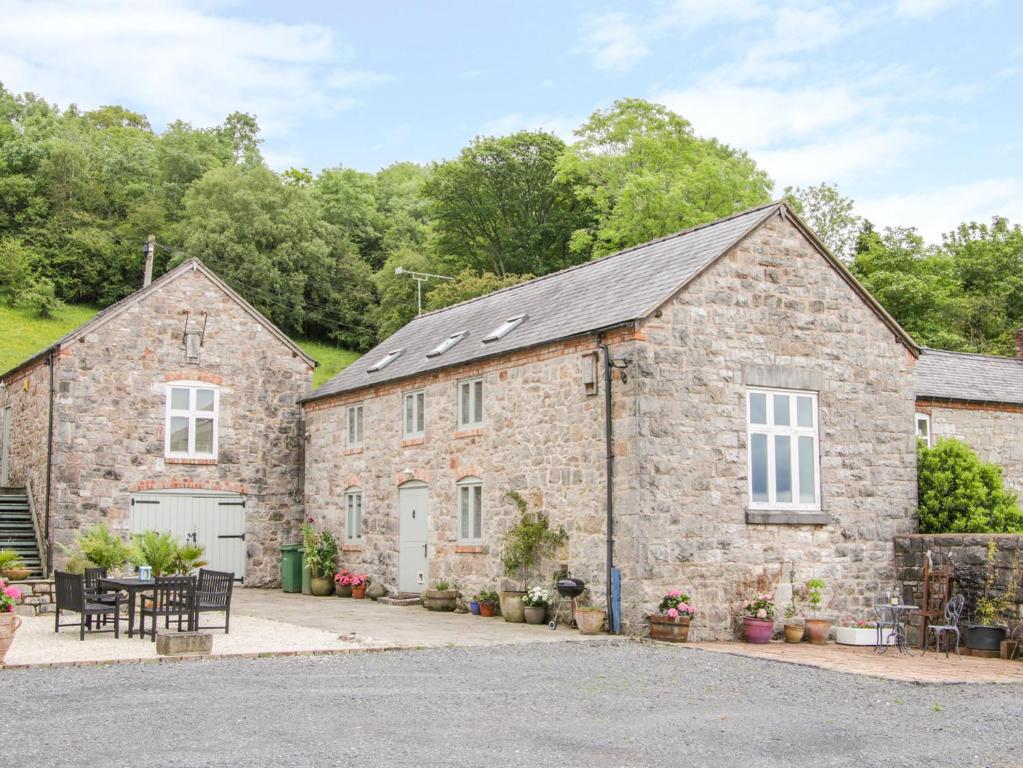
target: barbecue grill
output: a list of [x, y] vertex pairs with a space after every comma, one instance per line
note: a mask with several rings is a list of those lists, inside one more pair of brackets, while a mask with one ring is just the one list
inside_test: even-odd
[[559, 598], [554, 610], [552, 619], [548, 625], [551, 630], [556, 629], [563, 599], [568, 598], [570, 601], [570, 607], [571, 611], [570, 615], [569, 624], [573, 628], [577, 626], [575, 620], [576, 598], [582, 594], [585, 589], [585, 584], [583, 580], [576, 578], [566, 577], [558, 580], [555, 585]]

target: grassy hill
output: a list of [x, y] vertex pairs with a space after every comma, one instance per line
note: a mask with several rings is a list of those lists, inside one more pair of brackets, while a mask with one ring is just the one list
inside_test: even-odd
[[[0, 373], [6, 371], [40, 351], [63, 335], [86, 322], [98, 311], [97, 307], [85, 305], [67, 305], [49, 319], [38, 318], [33, 311], [0, 305]], [[299, 346], [308, 354], [321, 363], [314, 372], [313, 385], [319, 386], [359, 357], [359, 353], [344, 349], [319, 341], [295, 339]]]

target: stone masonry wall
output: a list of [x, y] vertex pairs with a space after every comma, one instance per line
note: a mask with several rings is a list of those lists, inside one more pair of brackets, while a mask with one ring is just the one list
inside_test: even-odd
[[[593, 602], [604, 606], [605, 514], [603, 393], [587, 395], [582, 380], [583, 355], [595, 352], [596, 339], [588, 338], [554, 345], [307, 404], [306, 423], [307, 436], [305, 501], [306, 513], [344, 539], [344, 495], [349, 486], [363, 489], [363, 544], [344, 546], [342, 565], [365, 572], [394, 592], [398, 586], [398, 487], [407, 480], [422, 480], [429, 486], [429, 582], [444, 579], [456, 585], [466, 597], [482, 589], [498, 589], [502, 582], [501, 537], [518, 520], [518, 509], [505, 495], [514, 489], [523, 495], [532, 510], [543, 509], [555, 526], [563, 524], [570, 538], [564, 550], [540, 568], [533, 581], [547, 582], [560, 563], [590, 585]], [[456, 482], [469, 475], [483, 479], [483, 546], [458, 546], [456, 524]], [[457, 382], [476, 375], [484, 377], [484, 427], [460, 432], [457, 423]], [[425, 389], [425, 438], [402, 440], [402, 394], [419, 388]], [[364, 448], [345, 449], [346, 403], [364, 404]], [[625, 355], [634, 342], [621, 338], [612, 348], [616, 356]], [[616, 407], [616, 416], [625, 416], [629, 404], [623, 398]], [[629, 453], [623, 439], [621, 452]]]
[[[58, 390], [56, 411], [53, 522], [56, 544], [71, 543], [77, 529], [103, 521], [122, 534], [129, 530], [132, 493], [163, 488], [189, 488], [232, 491], [246, 495], [247, 585], [269, 585], [279, 581], [279, 544], [298, 541], [302, 512], [300, 480], [302, 442], [301, 409], [296, 400], [311, 389], [310, 366], [201, 272], [193, 269], [169, 282], [62, 350], [57, 369]], [[194, 379], [220, 386], [217, 461], [165, 459], [164, 432], [167, 382]], [[187, 311], [192, 329], [203, 325], [202, 311], [209, 313], [199, 365], [186, 363], [183, 339]]]
[[23, 488], [31, 480], [34, 507], [41, 516], [44, 509], [46, 482], [46, 458], [49, 410], [49, 367], [44, 359], [3, 379], [4, 387], [0, 391], [0, 410], [7, 406], [12, 407], [12, 421], [10, 433], [10, 472], [9, 485]]
[[930, 415], [932, 439], [956, 438], [970, 446], [982, 460], [1001, 466], [1006, 487], [1013, 489], [1023, 497], [1023, 407], [950, 403], [930, 401], [919, 401], [916, 410]]
[[[735, 632], [740, 582], [765, 571], [782, 584], [776, 593], [780, 608], [788, 596], [787, 571], [794, 567], [798, 584], [815, 575], [827, 581], [825, 615], [867, 615], [879, 585], [892, 581], [892, 536], [915, 530], [915, 469], [912, 368], [914, 360], [889, 329], [792, 224], [777, 218], [763, 225], [640, 328], [650, 341], [639, 345], [635, 364], [640, 502], [634, 509], [620, 508], [619, 553], [624, 569], [623, 600], [632, 610], [625, 617], [633, 622], [654, 609], [667, 588], [683, 588], [704, 611], [691, 630], [696, 639], [727, 639]], [[746, 395], [748, 385], [819, 391], [822, 512], [832, 520], [825, 524], [747, 524], [748, 484]]]

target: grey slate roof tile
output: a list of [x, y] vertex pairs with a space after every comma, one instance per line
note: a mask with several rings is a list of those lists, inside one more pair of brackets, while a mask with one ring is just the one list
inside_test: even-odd
[[1023, 404], [1023, 359], [990, 356], [931, 349], [923, 349], [914, 372], [914, 383], [916, 398], [922, 398], [1017, 404]]
[[[373, 385], [620, 325], [643, 318], [671, 296], [679, 287], [728, 249], [759, 223], [776, 213], [781, 204], [772, 203], [707, 224], [459, 304], [419, 316], [311, 394], [308, 401]], [[508, 318], [525, 313], [529, 317], [518, 327], [499, 341], [483, 344], [481, 340]], [[425, 355], [447, 337], [465, 330], [467, 336], [439, 357], [429, 358]], [[389, 352], [401, 349], [403, 354], [379, 372], [367, 371]]]

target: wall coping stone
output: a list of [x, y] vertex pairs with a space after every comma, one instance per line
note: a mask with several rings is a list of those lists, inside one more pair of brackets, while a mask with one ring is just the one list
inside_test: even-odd
[[814, 512], [783, 510], [752, 510], [746, 509], [746, 524], [809, 525], [828, 525], [834, 522], [830, 515], [823, 512]]

